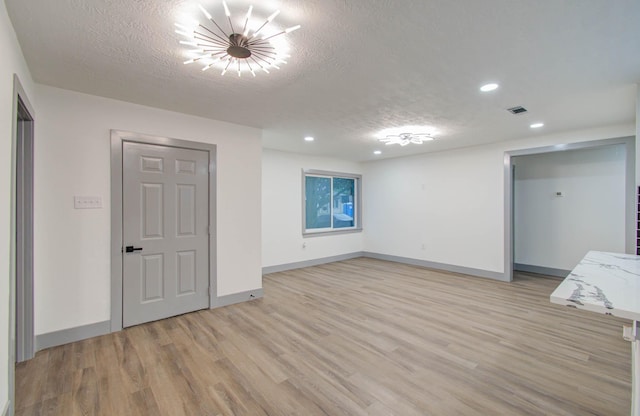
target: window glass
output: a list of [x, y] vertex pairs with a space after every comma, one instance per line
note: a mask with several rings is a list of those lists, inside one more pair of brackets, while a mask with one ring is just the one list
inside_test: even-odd
[[355, 223], [354, 218], [354, 212], [355, 179], [334, 177], [333, 180], [333, 212], [332, 216], [333, 222], [333, 228], [339, 228], [354, 227]]
[[305, 176], [305, 193], [306, 199], [305, 203], [306, 225], [306, 229], [316, 229], [331, 228], [331, 178], [314, 176]]

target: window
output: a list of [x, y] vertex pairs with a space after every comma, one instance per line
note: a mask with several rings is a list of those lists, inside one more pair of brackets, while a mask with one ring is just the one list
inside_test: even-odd
[[334, 232], [360, 231], [360, 189], [361, 175], [308, 170], [303, 172], [303, 235]]

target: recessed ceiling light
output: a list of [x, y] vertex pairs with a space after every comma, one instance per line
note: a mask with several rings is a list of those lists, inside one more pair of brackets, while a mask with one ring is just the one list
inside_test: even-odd
[[487, 92], [495, 90], [499, 87], [499, 85], [495, 83], [488, 83], [490, 84], [486, 84], [480, 87], [480, 91], [485, 92]]
[[314, 141], [314, 137], [308, 136], [304, 138], [305, 141], [310, 142]]
[[382, 152], [379, 150], [375, 150], [373, 153], [376, 155], [380, 155]]
[[544, 123], [539, 122], [537, 123], [532, 124], [531, 123], [530, 128], [537, 129], [535, 128], [540, 128], [544, 126]]

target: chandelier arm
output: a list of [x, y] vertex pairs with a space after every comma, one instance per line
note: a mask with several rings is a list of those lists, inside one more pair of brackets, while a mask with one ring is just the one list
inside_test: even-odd
[[194, 32], [194, 37], [195, 39], [206, 40], [207, 42], [216, 43], [222, 45], [227, 45], [229, 44], [229, 40], [224, 38], [216, 33], [213, 32], [208, 29], [207, 30], [208, 32], [214, 35], [220, 39], [222, 40], [217, 39], [205, 34], [201, 32]]
[[242, 34], [246, 37], [246, 36], [248, 33], [248, 28], [247, 30], [248, 25], [248, 22], [250, 18], [253, 7], [254, 6], [250, 5], [248, 11], [246, 15], [245, 21]]
[[229, 36], [215, 21], [213, 18], [208, 19], [215, 25], [226, 38], [230, 37]]
[[224, 36], [221, 36], [210, 29], [206, 26], [201, 23], [198, 23], [198, 26], [215, 36], [226, 42], [228, 39], [227, 33], [219, 26], [218, 25], [215, 20], [211, 19], [208, 19], [213, 22], [213, 23]]
[[259, 53], [263, 55], [273, 55], [273, 56], [277, 55], [277, 51], [272, 50], [268, 50], [256, 49], [252, 48], [251, 50], [257, 53]]
[[243, 27], [243, 31], [242, 32], [245, 37], [247, 35], [244, 35], [245, 32], [246, 31], [249, 18], [247, 17], [245, 21], [245, 23]]
[[[200, 47], [201, 49], [205, 50], [205, 48], [216, 48], [224, 45], [217, 46], [219, 45], [217, 43], [206, 41], [209, 43], [196, 43], [195, 45], [196, 47]], [[204, 39], [199, 39], [202, 40]]]
[[283, 31], [277, 33], [261, 39], [263, 41], [265, 41], [281, 35], [286, 33], [287, 32], [283, 30]]
[[207, 53], [207, 54], [197, 57], [192, 59], [192, 62], [196, 62], [202, 59], [205, 59], [210, 57], [212, 55]]
[[253, 46], [268, 47], [275, 48], [272, 44], [271, 42], [261, 41], [248, 41], [247, 44], [249, 46]]
[[198, 37], [199, 41], [200, 40], [207, 43], [202, 43], [195, 45], [201, 49], [211, 48], [226, 49], [228, 46], [219, 42], [212, 42], [207, 39], [203, 37]]
[[250, 39], [247, 43], [251, 45], [260, 45], [260, 44], [264, 45], [268, 45], [272, 44], [268, 41], [261, 38], [257, 39]]
[[275, 56], [269, 55], [256, 51], [251, 55], [254, 55], [264, 61], [269, 63], [270, 65], [274, 63], [272, 62], [275, 62]]
[[272, 49], [267, 49], [251, 47], [251, 51], [256, 51], [261, 52], [267, 54], [278, 54], [278, 52], [276, 50]]
[[222, 45], [227, 45], [229, 44], [229, 40], [224, 38], [216, 33], [211, 31], [207, 28], [205, 28], [207, 32], [213, 35], [213, 36], [208, 35], [207, 33], [201, 32], [194, 32], [195, 38], [198, 39], [204, 40], [208, 42], [217, 44]]
[[271, 21], [267, 20], [252, 34], [251, 38], [253, 38]]
[[[202, 68], [202, 71], [205, 71], [209, 69], [215, 65], [218, 61], [222, 61], [229, 54], [225, 54], [224, 56], [216, 58], [214, 61]], [[220, 53], [224, 53], [226, 52], [222, 52]]]
[[271, 62], [257, 54], [252, 54], [252, 56], [254, 56], [258, 59], [266, 63], [268, 67], [272, 65], [272, 62]]
[[274, 46], [269, 43], [247, 43], [247, 46], [254, 48], [271, 49], [275, 49], [275, 46]]
[[267, 51], [253, 50], [253, 54], [254, 53], [260, 56], [271, 59], [277, 59], [278, 56], [276, 52], [271, 51]]
[[230, 16], [227, 16], [230, 26], [232, 33], [235, 33], [235, 31], [232, 23], [231, 20]]
[[274, 49], [276, 48], [271, 48], [255, 47], [251, 47], [251, 50], [256, 50], [265, 52], [270, 53], [277, 53]]
[[227, 70], [233, 61], [234, 60], [230, 59], [223, 71], [222, 74], [223, 76], [227, 71]]
[[266, 71], [266, 70], [253, 56], [249, 57], [262, 69]]
[[209, 56], [212, 57], [216, 56], [217, 55], [226, 54], [226, 50], [223, 50], [218, 52], [209, 51], [211, 52]]

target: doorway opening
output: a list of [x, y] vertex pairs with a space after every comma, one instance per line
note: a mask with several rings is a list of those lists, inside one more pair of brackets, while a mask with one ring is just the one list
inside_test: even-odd
[[[516, 259], [516, 249], [524, 250], [520, 240], [520, 247], [516, 248], [515, 227], [515, 194], [514, 190], [517, 168], [514, 163], [517, 157], [539, 155], [553, 156], [553, 153], [578, 150], [594, 150], [601, 149], [605, 146], [614, 146], [623, 147], [625, 152], [624, 159], [624, 201], [620, 202], [624, 205], [624, 240], [622, 244], [626, 253], [635, 253], [635, 231], [634, 220], [636, 212], [635, 207], [635, 137], [630, 137], [617, 138], [567, 144], [505, 152], [504, 161], [505, 189], [504, 210], [504, 246], [505, 250], [504, 257], [505, 280], [512, 281], [515, 267], [519, 260], [522, 261], [522, 256]], [[544, 274], [552, 276], [556, 275], [569, 265], [562, 268], [540, 267], [524, 271]], [[547, 195], [559, 201], [564, 196], [559, 188], [554, 195]], [[520, 263], [517, 268], [523, 268]], [[582, 226], [588, 227], [589, 223]]]

